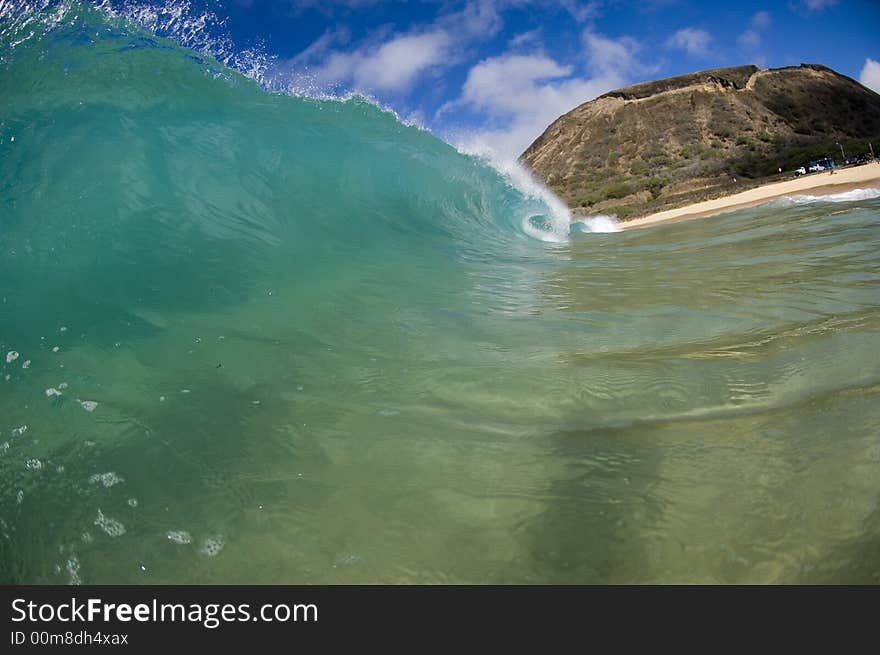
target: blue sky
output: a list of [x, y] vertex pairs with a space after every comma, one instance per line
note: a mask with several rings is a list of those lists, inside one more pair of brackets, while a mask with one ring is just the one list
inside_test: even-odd
[[226, 22], [223, 28], [238, 48], [259, 47], [274, 58], [270, 75], [311, 92], [362, 92], [455, 144], [493, 149], [501, 155], [518, 155], [555, 117], [604, 92], [627, 84], [708, 68], [753, 63], [766, 68], [819, 62], [880, 91], [880, 3], [876, 0], [791, 0], [782, 2], [658, 0], [629, 1], [623, 0], [220, 0], [207, 5]]

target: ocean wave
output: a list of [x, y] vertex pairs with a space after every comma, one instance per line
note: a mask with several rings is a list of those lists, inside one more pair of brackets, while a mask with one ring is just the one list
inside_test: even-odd
[[820, 203], [834, 203], [853, 202], [880, 198], [880, 188], [857, 188], [849, 191], [837, 193], [819, 195], [801, 194], [786, 196], [781, 201], [794, 205]]
[[573, 223], [573, 230], [580, 227], [579, 231], [590, 233], [612, 233], [621, 232], [622, 229], [616, 216], [604, 214], [598, 214], [580, 218]]

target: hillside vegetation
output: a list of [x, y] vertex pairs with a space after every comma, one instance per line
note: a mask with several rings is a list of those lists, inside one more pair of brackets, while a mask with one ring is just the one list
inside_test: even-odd
[[796, 67], [763, 70], [753, 66], [716, 69], [635, 85], [604, 94], [560, 117], [524, 152], [520, 159], [577, 213], [616, 213], [622, 220], [730, 193], [779, 177], [793, 175], [793, 170], [809, 161], [829, 156], [840, 162], [842, 145], [848, 156], [867, 153], [869, 141], [880, 147], [880, 95], [822, 65], [806, 64]]

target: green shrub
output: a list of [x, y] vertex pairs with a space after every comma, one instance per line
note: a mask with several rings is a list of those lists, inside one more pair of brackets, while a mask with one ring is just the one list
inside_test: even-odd
[[635, 160], [630, 167], [630, 173], [635, 176], [643, 175], [648, 172], [648, 165], [644, 162], [639, 160]]
[[582, 197], [581, 198], [578, 203], [580, 207], [589, 207], [595, 204], [601, 200], [600, 196], [597, 194], [589, 194]]
[[663, 188], [669, 184], [669, 178], [666, 176], [655, 176], [646, 181], [646, 188], [651, 193], [652, 199], [656, 199], [661, 193]]
[[625, 183], [618, 183], [606, 187], [603, 192], [606, 199], [618, 199], [626, 197], [632, 193], [630, 186]]

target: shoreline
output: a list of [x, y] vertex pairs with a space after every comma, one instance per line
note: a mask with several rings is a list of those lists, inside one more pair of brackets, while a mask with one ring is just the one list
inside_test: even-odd
[[673, 209], [666, 210], [627, 221], [622, 221], [618, 224], [623, 230], [644, 228], [657, 224], [664, 224], [709, 217], [758, 205], [775, 198], [806, 193], [813, 195], [829, 195], [848, 191], [859, 188], [880, 188], [880, 163], [876, 162], [845, 169], [835, 169], [834, 176], [824, 172], [815, 173], [791, 180], [771, 183], [734, 194]]

